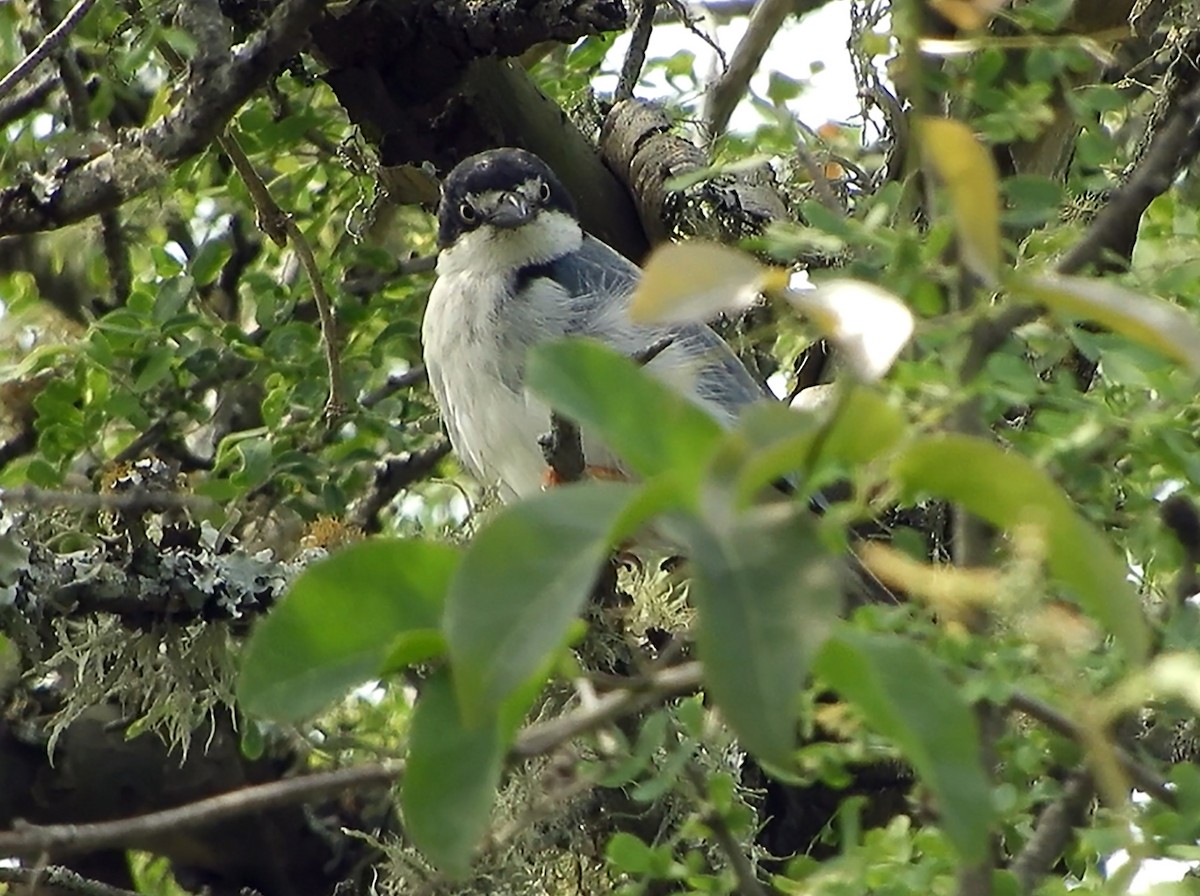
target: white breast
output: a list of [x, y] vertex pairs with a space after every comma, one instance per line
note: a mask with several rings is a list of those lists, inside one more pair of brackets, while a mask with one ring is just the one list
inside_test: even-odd
[[506, 497], [530, 495], [540, 490], [545, 466], [537, 438], [550, 429], [548, 409], [525, 392], [522, 384], [524, 357], [530, 342], [513, 336], [517, 333], [539, 335], [509, 313], [502, 316], [495, 311], [506, 295], [506, 282], [501, 278], [461, 272], [440, 277], [432, 290], [422, 329], [425, 357], [434, 394], [456, 453], [471, 472], [487, 486], [499, 484]]

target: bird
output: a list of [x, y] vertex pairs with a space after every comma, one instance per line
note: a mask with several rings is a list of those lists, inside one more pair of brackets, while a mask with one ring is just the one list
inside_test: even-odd
[[[651, 325], [632, 322], [628, 306], [642, 273], [635, 264], [582, 228], [570, 193], [543, 159], [521, 148], [498, 148], [462, 160], [443, 179], [437, 214], [437, 274], [422, 321], [423, 355], [430, 385], [452, 447], [463, 466], [485, 487], [497, 487], [502, 500], [525, 498], [545, 489], [548, 469], [538, 438], [550, 430], [550, 409], [527, 391], [524, 382], [525, 358], [533, 346], [571, 336], [591, 337], [632, 358], [666, 343], [645, 368], [678, 390], [724, 425], [731, 426], [743, 408], [770, 395], [713, 329], [701, 323]], [[622, 471], [621, 461], [585, 430], [581, 442], [589, 470]]]

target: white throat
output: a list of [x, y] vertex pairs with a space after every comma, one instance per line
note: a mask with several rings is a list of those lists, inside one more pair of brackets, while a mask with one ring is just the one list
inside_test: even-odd
[[460, 236], [454, 245], [440, 251], [436, 269], [440, 277], [459, 274], [484, 275], [489, 274], [506, 275], [531, 265], [545, 264], [580, 248], [583, 235], [579, 223], [563, 211], [543, 210], [527, 223], [512, 229], [499, 229], [487, 224]]

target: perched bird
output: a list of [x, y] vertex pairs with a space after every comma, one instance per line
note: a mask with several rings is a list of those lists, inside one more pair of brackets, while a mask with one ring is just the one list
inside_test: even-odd
[[[669, 346], [647, 363], [647, 369], [670, 383], [724, 423], [731, 423], [744, 406], [767, 395], [717, 333], [703, 325], [644, 326], [630, 321], [627, 306], [641, 274], [637, 267], [604, 243], [582, 231], [570, 195], [546, 163], [524, 149], [502, 148], [475, 155], [458, 164], [444, 180], [438, 215], [438, 277], [430, 295], [422, 331], [429, 380], [454, 449], [465, 467], [484, 485], [498, 485], [504, 499], [529, 495], [542, 489], [547, 468], [537, 439], [550, 429], [549, 410], [523, 388], [525, 357], [531, 346], [569, 336], [588, 336], [632, 357], [669, 338]], [[588, 466], [620, 470], [620, 461], [585, 431], [581, 436]]]

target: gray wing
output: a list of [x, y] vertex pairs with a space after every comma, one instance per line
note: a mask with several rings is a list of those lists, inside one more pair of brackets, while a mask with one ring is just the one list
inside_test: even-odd
[[[628, 319], [628, 302], [642, 274], [638, 268], [610, 247], [586, 234], [579, 250], [552, 263], [554, 279], [566, 290], [571, 307], [567, 334], [589, 336], [605, 342], [624, 354], [633, 355], [666, 338], [672, 339], [671, 345], [646, 366], [694, 398], [725, 422], [731, 422], [744, 406], [771, 395], [757, 382], [726, 343], [712, 329], [702, 323], [653, 326], [635, 324]], [[620, 296], [620, 302], [612, 302], [612, 296]]]

